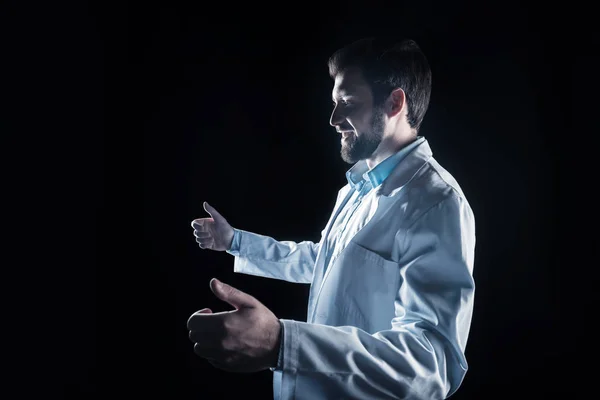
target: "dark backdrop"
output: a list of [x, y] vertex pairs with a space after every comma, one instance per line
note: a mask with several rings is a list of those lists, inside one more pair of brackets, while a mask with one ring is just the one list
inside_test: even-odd
[[[331, 83], [325, 61], [336, 48], [360, 37], [383, 33], [414, 38], [428, 57], [433, 73], [433, 93], [421, 132], [430, 142], [436, 159], [458, 179], [475, 212], [477, 226], [475, 311], [467, 351], [470, 369], [455, 399], [563, 398], [568, 388], [571, 398], [592, 383], [580, 376], [584, 368], [567, 362], [570, 355], [583, 353], [581, 307], [566, 306], [575, 291], [569, 278], [585, 280], [584, 274], [564, 274], [582, 264], [566, 264], [570, 238], [565, 198], [576, 186], [560, 187], [568, 146], [574, 146], [574, 136], [564, 136], [570, 119], [570, 89], [585, 91], [585, 86], [570, 86], [579, 76], [571, 67], [578, 62], [562, 10], [550, 11], [516, 2], [462, 4], [453, 2], [377, 5], [279, 3], [265, 6], [187, 2], [139, 3], [104, 11], [107, 17], [126, 17], [100, 21], [93, 7], [87, 12], [108, 55], [123, 49], [113, 67], [120, 79], [106, 78], [106, 86], [116, 90], [111, 104], [119, 104], [121, 119], [110, 125], [106, 181], [113, 202], [104, 203], [98, 194], [97, 253], [103, 279], [96, 281], [102, 298], [91, 307], [89, 290], [80, 287], [81, 300], [66, 299], [74, 312], [71, 326], [88, 329], [87, 333], [68, 336], [75, 362], [68, 366], [67, 393], [87, 399], [103, 388], [110, 398], [220, 399], [272, 397], [271, 373], [231, 374], [218, 370], [194, 355], [185, 324], [192, 312], [208, 306], [217, 312], [230, 309], [211, 294], [208, 281], [214, 276], [258, 298], [280, 318], [305, 320], [308, 286], [232, 273], [233, 257], [197, 248], [189, 222], [206, 215], [201, 204], [207, 200], [236, 227], [287, 240], [318, 240], [349, 167], [339, 157], [339, 138], [329, 123]], [[94, 73], [84, 78], [97, 83]], [[111, 37], [113, 27], [123, 33]], [[93, 356], [97, 344], [99, 364]]]
[[518, 398], [554, 392], [555, 363], [563, 350], [556, 346], [560, 296], [556, 278], [557, 260], [549, 250], [556, 247], [556, 132], [552, 115], [553, 82], [559, 73], [548, 65], [550, 50], [549, 34], [535, 12], [515, 4], [490, 7], [461, 6], [450, 3], [446, 5], [375, 7], [358, 11], [343, 4], [331, 8], [290, 5], [290, 9], [269, 7], [228, 18], [226, 11], [211, 12], [201, 5], [137, 6], [128, 22], [134, 45], [129, 50], [137, 101], [131, 106], [143, 137], [143, 178], [144, 251], [138, 279], [148, 308], [155, 310], [153, 326], [143, 341], [156, 347], [154, 356], [141, 364], [149, 376], [143, 391], [169, 393], [168, 398], [234, 398], [241, 393], [264, 399], [272, 397], [271, 372], [237, 376], [217, 370], [194, 355], [184, 324], [191, 313], [206, 306], [219, 311], [230, 309], [209, 291], [208, 282], [214, 276], [258, 298], [280, 318], [305, 320], [308, 286], [232, 273], [233, 257], [199, 249], [192, 234], [191, 219], [207, 216], [201, 202], [209, 201], [233, 226], [287, 240], [318, 240], [348, 168], [339, 158], [339, 138], [329, 124], [331, 82], [326, 72], [326, 59], [337, 47], [365, 35], [389, 33], [414, 37], [428, 57], [433, 71], [433, 97], [420, 133], [429, 139], [436, 159], [458, 179], [473, 207], [477, 225], [475, 313], [467, 352], [470, 369], [456, 399]]

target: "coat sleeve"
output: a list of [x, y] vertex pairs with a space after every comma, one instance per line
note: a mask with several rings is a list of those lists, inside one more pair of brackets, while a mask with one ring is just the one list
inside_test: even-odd
[[353, 326], [329, 326], [282, 319], [284, 330], [281, 376], [282, 381], [282, 398], [307, 399], [418, 399], [426, 400], [443, 399], [454, 393], [460, 385], [467, 371], [467, 365], [464, 353], [471, 321], [474, 296], [473, 268], [475, 243], [475, 226], [472, 211], [464, 198], [452, 195], [428, 210], [403, 232], [396, 235], [396, 241], [401, 250], [399, 264], [401, 284], [395, 299], [395, 314], [389, 328], [372, 334]]
[[[321, 242], [303, 241], [298, 243], [291, 241], [278, 241], [271, 237], [237, 229], [235, 234], [239, 236], [239, 249], [227, 252], [235, 256], [234, 265], [234, 272], [282, 280], [295, 283], [311, 283], [313, 278], [314, 266]], [[320, 238], [323, 240], [323, 230]]]
[[[277, 240], [271, 237], [235, 228], [234, 245], [235, 249], [227, 252], [235, 256], [234, 267], [234, 272], [282, 280], [294, 283], [312, 283], [317, 256], [325, 238], [326, 228], [321, 231], [321, 237], [319, 242], [305, 241], [298, 242]], [[343, 194], [347, 192], [349, 188], [343, 188], [338, 192], [333, 211], [338, 208]], [[331, 222], [332, 216], [326, 227]]]

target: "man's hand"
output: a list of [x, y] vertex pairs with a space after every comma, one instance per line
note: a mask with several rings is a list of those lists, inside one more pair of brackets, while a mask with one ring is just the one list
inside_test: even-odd
[[211, 218], [201, 218], [193, 220], [191, 224], [194, 229], [194, 235], [201, 249], [209, 249], [217, 251], [224, 251], [230, 248], [231, 246], [234, 235], [234, 230], [224, 217], [205, 201], [204, 206], [205, 211], [211, 215]]
[[201, 310], [193, 314], [188, 320], [187, 324], [190, 340], [195, 343], [194, 351], [197, 355], [206, 359], [214, 366], [227, 371], [248, 373], [261, 371], [276, 366], [279, 351], [281, 327], [278, 319], [271, 311], [255, 298], [213, 278], [210, 283], [210, 288], [217, 297], [233, 306], [235, 310], [216, 313], [207, 308]]

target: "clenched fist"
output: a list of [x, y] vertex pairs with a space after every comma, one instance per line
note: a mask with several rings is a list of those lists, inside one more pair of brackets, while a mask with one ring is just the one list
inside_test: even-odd
[[212, 217], [208, 218], [201, 218], [193, 220], [191, 224], [194, 230], [194, 235], [200, 248], [218, 251], [224, 251], [230, 248], [234, 237], [234, 231], [232, 227], [222, 215], [206, 202], [204, 202], [204, 210]]

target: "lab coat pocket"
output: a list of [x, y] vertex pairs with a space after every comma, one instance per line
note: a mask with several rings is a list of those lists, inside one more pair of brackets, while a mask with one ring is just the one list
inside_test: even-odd
[[367, 322], [367, 330], [374, 332], [391, 328], [391, 322], [395, 315], [395, 301], [399, 290], [400, 280], [400, 268], [398, 263], [387, 259], [351, 240], [344, 252], [344, 257], [351, 270], [345, 271], [344, 275], [348, 277], [347, 286], [347, 293], [357, 311]]

